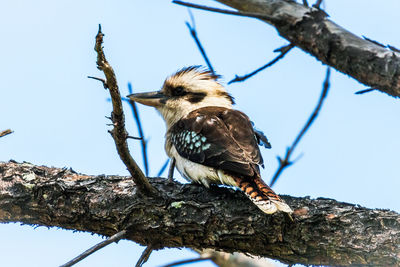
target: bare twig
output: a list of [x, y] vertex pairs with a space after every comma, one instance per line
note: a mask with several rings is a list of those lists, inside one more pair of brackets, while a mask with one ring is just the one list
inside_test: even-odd
[[153, 249], [151, 245], [150, 245], [146, 247], [141, 256], [137, 262], [135, 266], [136, 267], [140, 267], [145, 263], [146, 263], [149, 258], [151, 253], [152, 253]]
[[157, 177], [159, 177], [163, 174], [167, 167], [170, 160], [169, 157], [162, 166], [159, 171], [157, 175]]
[[[149, 168], [147, 152], [147, 143], [144, 137], [143, 127], [142, 126], [141, 121], [136, 103], [128, 98], [128, 102], [130, 103], [135, 121], [136, 122], [139, 134], [139, 137], [141, 141], [142, 150], [142, 154], [145, 171], [145, 175], [148, 176], [149, 174]], [[133, 92], [131, 83], [128, 83], [128, 88], [129, 94], [132, 94]]]
[[198, 258], [197, 258], [185, 260], [175, 262], [162, 266], [163, 267], [169, 267], [181, 265], [185, 264], [198, 262], [207, 260], [211, 260], [213, 258], [211, 257], [203, 257], [205, 258], [200, 257]]
[[191, 19], [192, 24], [191, 24], [188, 22], [186, 22], [186, 24], [190, 32], [190, 33], [194, 40], [198, 48], [208, 67], [212, 74], [215, 74], [215, 72], [207, 55], [197, 35], [196, 27], [194, 17], [190, 9], [188, 9], [189, 14]]
[[358, 95], [363, 94], [364, 94], [378, 89], [374, 88], [368, 88], [366, 89], [355, 92], [355, 94], [360, 94]]
[[125, 120], [122, 106], [122, 102], [115, 74], [111, 66], [106, 59], [102, 46], [104, 34], [101, 31], [101, 26], [100, 24], [96, 39], [95, 51], [97, 52], [97, 66], [99, 70], [103, 71], [106, 78], [105, 85], [109, 90], [113, 107], [113, 111], [111, 115], [114, 127], [111, 132], [112, 136], [114, 139], [119, 156], [126, 166], [136, 184], [141, 191], [147, 194], [156, 194], [156, 190], [152, 187], [147, 179], [130, 154], [127, 142], [127, 138], [128, 134], [125, 128]]
[[315, 4], [313, 6], [318, 9], [320, 9], [321, 3], [324, 1], [322, 0], [317, 0]]
[[308, 1], [307, 0], [303, 0], [303, 4], [304, 6], [309, 7]]
[[173, 3], [184, 6], [189, 7], [195, 8], [208, 11], [225, 14], [246, 17], [250, 17], [262, 19], [266, 20], [272, 23], [276, 22], [276, 19], [271, 16], [268, 16], [263, 14], [248, 12], [241, 12], [223, 9], [210, 7], [202, 5], [192, 4], [194, 3], [189, 3], [177, 0], [174, 0]]
[[323, 86], [322, 92], [317, 105], [309, 118], [307, 122], [299, 133], [291, 146], [287, 149], [286, 154], [284, 159], [278, 156], [279, 166], [279, 167], [271, 180], [270, 184], [271, 188], [275, 183], [278, 180], [279, 176], [286, 167], [290, 166], [293, 162], [290, 161], [290, 157], [292, 153], [301, 139], [310, 127], [314, 121], [318, 114], [327, 95], [329, 89], [330, 83], [329, 85], [330, 73], [330, 68], [328, 67], [326, 72], [326, 76], [324, 81]]
[[237, 82], [241, 82], [246, 80], [251, 77], [255, 75], [259, 72], [273, 65], [285, 56], [294, 46], [293, 44], [289, 44], [275, 50], [273, 51], [276, 52], [280, 52], [280, 55], [279, 55], [274, 59], [265, 65], [250, 73], [246, 75], [242, 76], [237, 76], [236, 74], [235, 78], [228, 82], [228, 84], [234, 83]]
[[128, 136], [126, 137], [129, 139], [140, 140], [144, 140], [143, 139], [142, 137]]
[[122, 230], [105, 240], [99, 243], [85, 251], [70, 261], [60, 266], [61, 267], [69, 267], [75, 264], [84, 259], [95, 252], [110, 244], [114, 242], [118, 242], [120, 240], [125, 236], [127, 232], [126, 230]]
[[107, 84], [105, 79], [92, 76], [87, 76], [87, 78], [92, 79], [99, 81], [101, 81], [103, 84], [104, 89], [107, 89]]
[[173, 178], [176, 161], [175, 158], [172, 158], [168, 174], [168, 178], [169, 182], [173, 182]]
[[8, 129], [0, 132], [0, 137], [3, 137], [12, 133], [14, 132], [10, 129]]

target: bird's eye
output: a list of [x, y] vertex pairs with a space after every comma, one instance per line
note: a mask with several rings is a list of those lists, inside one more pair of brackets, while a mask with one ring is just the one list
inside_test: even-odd
[[172, 94], [175, 96], [181, 96], [185, 94], [185, 90], [183, 86], [179, 86], [175, 87], [172, 91]]

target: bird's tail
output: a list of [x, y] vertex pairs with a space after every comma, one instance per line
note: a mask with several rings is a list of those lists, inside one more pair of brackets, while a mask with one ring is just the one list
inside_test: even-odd
[[287, 213], [291, 213], [293, 212], [291, 208], [266, 184], [265, 185], [264, 181], [257, 175], [253, 177], [239, 177], [234, 179], [237, 185], [250, 199], [255, 205], [265, 213], [271, 214], [279, 210]]

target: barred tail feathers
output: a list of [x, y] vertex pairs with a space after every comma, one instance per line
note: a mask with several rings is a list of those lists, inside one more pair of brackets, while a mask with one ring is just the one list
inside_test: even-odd
[[263, 181], [258, 175], [254, 177], [250, 178], [239, 177], [235, 178], [236, 183], [239, 188], [244, 192], [255, 205], [265, 213], [271, 214], [279, 210], [288, 213], [293, 213], [292, 209], [267, 185]]

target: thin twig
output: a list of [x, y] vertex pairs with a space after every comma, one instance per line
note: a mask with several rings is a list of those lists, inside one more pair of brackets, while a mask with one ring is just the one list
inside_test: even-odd
[[277, 22], [277, 21], [274, 17], [263, 14], [258, 13], [246, 12], [241, 12], [223, 9], [210, 7], [202, 5], [192, 4], [194, 3], [189, 3], [177, 0], [174, 0], [173, 3], [184, 6], [189, 7], [195, 8], [208, 11], [224, 14], [240, 16], [245, 17], [251, 17], [256, 18], [263, 19], [271, 23]]
[[318, 9], [320, 9], [320, 6], [323, 1], [324, 0], [317, 0], [315, 4], [313, 6]]
[[0, 137], [3, 137], [12, 133], [14, 132], [10, 129], [6, 129], [8, 130], [5, 130], [1, 132], [0, 133]]
[[181, 265], [185, 264], [198, 262], [207, 260], [211, 260], [213, 258], [211, 257], [207, 257], [201, 258], [202, 257], [198, 258], [197, 258], [185, 260], [175, 262], [162, 266], [163, 267], [169, 267]]
[[188, 26], [189, 31], [195, 42], [198, 48], [208, 67], [212, 74], [215, 74], [215, 72], [207, 55], [197, 35], [196, 27], [194, 17], [190, 9], [188, 9], [189, 14], [191, 19], [192, 25], [188, 22], [186, 22], [187, 28]]
[[358, 95], [367, 93], [378, 89], [376, 88], [369, 88], [355, 92], [355, 94], [359, 94]]
[[157, 175], [157, 177], [159, 177], [163, 174], [167, 167], [170, 160], [169, 157], [164, 164], [162, 166], [159, 171]]
[[[149, 168], [147, 150], [147, 143], [144, 137], [143, 127], [142, 126], [141, 121], [136, 103], [128, 98], [128, 100], [132, 109], [133, 115], [138, 129], [139, 135], [140, 141], [141, 139], [142, 155], [145, 171], [145, 175], [148, 176], [149, 174]], [[131, 83], [128, 83], [128, 88], [129, 94], [132, 94], [133, 92]]]
[[168, 174], [168, 180], [169, 182], [173, 182], [173, 178], [176, 161], [175, 158], [172, 158]]
[[129, 139], [140, 140], [144, 140], [143, 139], [142, 137], [128, 136], [126, 137]]
[[106, 59], [102, 46], [104, 34], [101, 31], [101, 26], [100, 24], [96, 39], [95, 51], [97, 52], [97, 66], [99, 70], [103, 71], [106, 78], [105, 84], [109, 91], [110, 92], [113, 109], [111, 116], [113, 123], [113, 127], [111, 134], [115, 142], [119, 156], [126, 166], [139, 190], [144, 193], [154, 195], [158, 192], [152, 187], [147, 179], [130, 154], [127, 142], [127, 136], [129, 136], [125, 128], [125, 120], [122, 106], [122, 102], [115, 74], [111, 66]]
[[308, 1], [307, 0], [303, 0], [303, 4], [304, 6], [309, 7]]
[[151, 245], [149, 245], [149, 247], [148, 245], [142, 253], [141, 256], [137, 262], [135, 266], [136, 267], [140, 267], [145, 263], [146, 263], [149, 258], [151, 253], [152, 253], [153, 249]]
[[326, 98], [330, 85], [329, 81], [330, 77], [330, 68], [328, 67], [326, 72], [326, 76], [324, 81], [323, 86], [322, 92], [317, 105], [309, 118], [307, 122], [299, 133], [291, 146], [287, 149], [285, 157], [283, 161], [278, 155], [279, 167], [271, 180], [270, 185], [272, 187], [278, 179], [280, 175], [284, 169], [294, 163], [290, 161], [290, 157], [292, 153], [301, 139], [310, 127], [318, 115], [323, 103], [325, 98]]
[[246, 75], [242, 76], [237, 76], [236, 74], [235, 78], [228, 82], [228, 84], [234, 83], [237, 82], [241, 82], [246, 80], [251, 77], [255, 75], [259, 72], [273, 65], [285, 56], [294, 46], [293, 44], [289, 44], [275, 50], [273, 51], [276, 52], [280, 52], [280, 54], [275, 58], [271, 61], [265, 65], [250, 73]]
[[120, 240], [125, 236], [127, 232], [126, 230], [122, 230], [105, 240], [99, 243], [85, 251], [70, 261], [60, 266], [61, 267], [69, 267], [75, 264], [84, 259], [95, 252], [110, 244], [114, 242], [118, 242]]
[[102, 82], [103, 84], [104, 89], [107, 89], [107, 84], [105, 79], [92, 76], [87, 76], [87, 78], [97, 80]]

